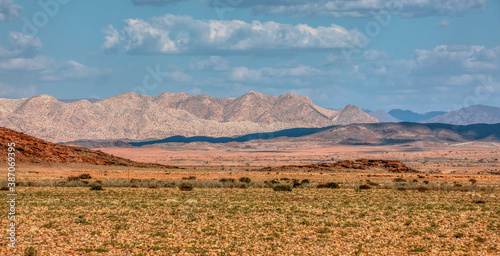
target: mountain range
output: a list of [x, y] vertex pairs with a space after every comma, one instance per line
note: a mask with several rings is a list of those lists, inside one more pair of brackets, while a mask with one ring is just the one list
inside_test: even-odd
[[389, 110], [388, 114], [395, 118], [405, 122], [419, 122], [433, 118], [440, 115], [446, 114], [446, 112], [440, 111], [434, 111], [421, 114], [408, 110], [394, 109], [390, 111]]
[[338, 112], [317, 106], [307, 97], [289, 93], [281, 96], [271, 96], [252, 91], [237, 98], [216, 98], [204, 95], [195, 96], [184, 93], [164, 93], [153, 97], [128, 93], [93, 102], [82, 100], [71, 102], [63, 102], [49, 95], [41, 95], [30, 98], [18, 99], [0, 99], [0, 122], [2, 126], [23, 132], [30, 135], [53, 142], [63, 142], [83, 139], [96, 140], [108, 140], [125, 139], [136, 140], [159, 139], [177, 135], [184, 136], [210, 136], [214, 137], [242, 135], [251, 133], [268, 132], [300, 127], [322, 127], [355, 123], [376, 123], [380, 121], [370, 116], [354, 105], [349, 105]]
[[421, 114], [408, 110], [394, 109], [388, 112], [383, 110], [371, 111], [366, 111], [369, 115], [376, 118], [382, 122], [389, 122], [393, 123], [398, 122], [431, 123], [439, 123], [459, 125], [484, 124], [493, 124], [500, 123], [500, 108], [482, 105], [472, 105], [461, 109], [449, 112], [439, 111], [434, 111]]
[[360, 124], [338, 125], [328, 127], [316, 128], [296, 128], [266, 133], [257, 133], [240, 136], [230, 137], [219, 137], [197, 136], [191, 137], [177, 136], [173, 136], [157, 140], [133, 141], [118, 141], [120, 140], [106, 141], [81, 140], [64, 143], [66, 145], [75, 145], [90, 148], [121, 147], [139, 147], [143, 146], [154, 147], [168, 147], [167, 143], [230, 143], [234, 146], [237, 143], [255, 142], [260, 143], [263, 141], [284, 143], [285, 142], [297, 143], [304, 142], [310, 145], [383, 145], [417, 142], [449, 143], [479, 141], [492, 142], [500, 142], [500, 124], [476, 124], [468, 126], [433, 123], [426, 124], [401, 122], [399, 123], [382, 123]]
[[493, 124], [500, 123], [500, 108], [487, 106], [483, 105], [473, 105], [459, 110], [450, 112], [445, 114], [436, 116], [427, 120], [423, 121], [423, 123], [444, 123], [457, 125], [480, 124], [478, 123], [487, 124]]

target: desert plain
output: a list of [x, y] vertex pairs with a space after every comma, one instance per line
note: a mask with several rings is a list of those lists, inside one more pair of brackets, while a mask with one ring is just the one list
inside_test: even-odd
[[[163, 164], [179, 168], [143, 168], [120, 166], [99, 166], [84, 164], [19, 164], [18, 169], [18, 248], [12, 252], [2, 240], [1, 255], [498, 255], [500, 251], [500, 186], [499, 143], [487, 142], [455, 143], [439, 143], [423, 142], [383, 146], [355, 145], [310, 145], [306, 143], [254, 142], [221, 144], [197, 143], [172, 143], [157, 147], [123, 148], [100, 148], [103, 152], [136, 161]], [[357, 159], [388, 159], [400, 161], [418, 173], [395, 173], [380, 168], [319, 170], [291, 167]], [[7, 208], [7, 201], [1, 201], [0, 207]], [[103, 188], [94, 191], [89, 186]]]

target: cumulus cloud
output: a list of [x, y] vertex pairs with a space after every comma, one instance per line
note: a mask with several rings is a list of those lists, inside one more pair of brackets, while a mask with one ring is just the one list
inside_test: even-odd
[[305, 0], [241, 0], [237, 1], [229, 0], [204, 0], [213, 6], [226, 6], [234, 8], [250, 8], [254, 13], [273, 14], [279, 15], [284, 14], [299, 16], [311, 16], [315, 17], [319, 16], [336, 18], [341, 17], [368, 17], [382, 11], [388, 11], [406, 18], [429, 16], [437, 15], [440, 16], [451, 16], [458, 15], [469, 10], [486, 8], [490, 0], [401, 0], [396, 1], [392, 0], [373, 0], [369, 1], [363, 0], [351, 0], [347, 1], [329, 0], [319, 0], [315, 1]]
[[32, 57], [42, 49], [42, 44], [38, 37], [34, 37], [25, 35], [19, 32], [9, 32], [8, 37], [11, 43], [7, 46], [0, 46], [0, 59], [16, 57], [22, 56], [23, 57]]
[[10, 21], [19, 18], [21, 14], [22, 8], [20, 5], [13, 4], [13, 0], [0, 0], [0, 22], [3, 21]]
[[262, 23], [258, 21], [248, 23], [238, 20], [196, 20], [188, 16], [177, 16], [169, 14], [161, 17], [155, 17], [148, 21], [137, 19], [125, 19], [125, 27], [119, 31], [110, 25], [102, 32], [106, 34], [102, 48], [106, 51], [120, 50], [130, 54], [170, 54], [191, 53], [206, 54], [215, 52], [250, 53], [257, 51], [292, 49], [320, 49], [353, 48], [354, 40], [360, 37], [359, 33], [355, 30], [348, 30], [340, 26], [333, 24], [327, 27], [321, 26], [313, 27], [303, 24], [296, 25], [284, 24], [271, 21]]
[[110, 73], [110, 70], [100, 70], [96, 68], [86, 66], [73, 60], [65, 61], [58, 61], [46, 56], [37, 56], [33, 58], [14, 58], [2, 61], [0, 61], [0, 72], [27, 71], [35, 72], [39, 77], [40, 81], [51, 81], [74, 80], [78, 80], [98, 77]]
[[14, 86], [0, 82], [0, 97], [20, 98], [29, 97], [35, 96], [39, 92], [37, 90], [34, 86], [24, 87], [23, 88], [16, 86]]

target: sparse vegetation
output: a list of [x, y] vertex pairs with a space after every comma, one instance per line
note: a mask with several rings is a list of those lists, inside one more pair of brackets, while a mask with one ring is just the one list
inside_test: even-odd
[[98, 184], [91, 184], [90, 186], [90, 190], [103, 190], [103, 189], [102, 185]]
[[337, 183], [331, 182], [324, 184], [319, 184], [318, 183], [317, 188], [328, 188], [335, 189], [340, 187], [341, 186]]
[[240, 182], [245, 183], [250, 183], [251, 181], [252, 180], [248, 177], [241, 177], [239, 180]]
[[[198, 188], [187, 194], [175, 188], [150, 189], [146, 188], [107, 188], [105, 193], [87, 193], [87, 189], [77, 187], [57, 188], [58, 194], [50, 187], [22, 187], [23, 203], [34, 212], [24, 225], [39, 228], [23, 230], [24, 246], [36, 243], [37, 236], [49, 238], [56, 235], [61, 239], [74, 239], [73, 243], [67, 246], [67, 250], [79, 253], [92, 254], [110, 252], [126, 255], [137, 255], [144, 252], [172, 253], [208, 254], [225, 252], [239, 254], [268, 254], [277, 249], [299, 252], [323, 251], [325, 255], [341, 254], [348, 250], [368, 254], [374, 251], [378, 254], [402, 254], [440, 252], [447, 254], [461, 254], [464, 242], [470, 244], [467, 248], [469, 254], [499, 254], [498, 248], [492, 246], [500, 237], [497, 231], [500, 224], [500, 203], [496, 200], [470, 199], [468, 193], [431, 190], [421, 193], [415, 190], [373, 189], [368, 193], [356, 193], [351, 189], [322, 189], [310, 188], [284, 192], [269, 193], [269, 188], [258, 188], [223, 190], [207, 188]], [[36, 244], [40, 255], [61, 254], [62, 248], [48, 244]], [[251, 234], [251, 242], [242, 239], [234, 230], [245, 230]], [[485, 198], [500, 196], [497, 191], [477, 192]], [[370, 239], [370, 247], [359, 248], [359, 239]], [[140, 225], [134, 225], [138, 216], [151, 216]], [[390, 243], [397, 237], [405, 236], [405, 243]], [[195, 247], [178, 241], [200, 241]], [[286, 236], [280, 235], [287, 226], [293, 227]], [[431, 244], [425, 239], [432, 236], [440, 237]], [[292, 189], [291, 183], [281, 183], [274, 186], [288, 186], [286, 190]], [[308, 234], [309, 240], [293, 234]], [[218, 240], [220, 248], [214, 249], [213, 244]], [[448, 219], [462, 214], [469, 217]], [[483, 200], [489, 203], [479, 204], [473, 200]], [[150, 244], [143, 244], [145, 234]], [[0, 207], [5, 207], [6, 202], [0, 202]], [[213, 184], [223, 185], [217, 179]], [[48, 215], [53, 216], [51, 221], [46, 220]], [[255, 242], [261, 244], [258, 248], [254, 247]], [[23, 253], [28, 247], [21, 247]], [[342, 247], [334, 246], [342, 242]], [[234, 247], [237, 242], [240, 246]]]
[[189, 183], [183, 183], [179, 186], [179, 190], [182, 191], [192, 191], [193, 189], [193, 185]]
[[279, 184], [281, 185], [277, 185], [273, 187], [273, 190], [276, 191], [292, 191], [292, 187], [289, 185]]

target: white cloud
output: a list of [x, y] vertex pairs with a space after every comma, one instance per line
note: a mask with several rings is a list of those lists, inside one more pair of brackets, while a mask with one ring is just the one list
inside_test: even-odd
[[190, 64], [188, 67], [189, 70], [210, 71], [224, 71], [228, 69], [228, 61], [223, 58], [219, 56], [211, 56], [207, 59], [198, 61], [195, 63]]
[[126, 26], [119, 31], [110, 26], [103, 30], [106, 35], [103, 47], [105, 51], [120, 50], [130, 54], [168, 54], [191, 53], [207, 54], [215, 52], [222, 52], [253, 53], [257, 51], [292, 49], [322, 49], [353, 48], [355, 37], [361, 37], [356, 30], [349, 30], [334, 24], [327, 27], [322, 26], [313, 27], [303, 24], [296, 25], [284, 24], [271, 21], [262, 23], [258, 21], [248, 23], [238, 20], [196, 20], [188, 16], [177, 16], [168, 14], [164, 16], [152, 18], [149, 22], [139, 19], [125, 19]]
[[486, 8], [490, 0], [400, 0], [396, 1], [392, 0], [351, 0], [347, 1], [329, 0], [319, 0], [315, 1], [305, 0], [242, 0], [237, 2], [230, 0], [204, 0], [213, 6], [220, 6], [222, 1], [224, 6], [239, 8], [251, 8], [252, 12], [256, 13], [273, 14], [279, 15], [284, 14], [299, 16], [343, 17], [369, 17], [382, 11], [387, 11], [408, 18], [428, 16], [455, 16], [469, 10]]
[[96, 68], [86, 66], [73, 60], [65, 61], [58, 61], [46, 56], [37, 56], [33, 58], [14, 58], [2, 61], [0, 61], [0, 71], [4, 72], [15, 71], [31, 71], [38, 75], [40, 81], [50, 81], [73, 80], [85, 79], [98, 77], [110, 73], [110, 70], [100, 70]]
[[34, 37], [25, 35], [19, 32], [9, 32], [8, 36], [10, 43], [7, 47], [0, 46], [0, 59], [16, 57], [20, 56], [27, 57], [33, 56], [41, 50], [42, 46], [41, 42], [38, 37]]
[[50, 67], [55, 65], [55, 61], [49, 57], [43, 56], [38, 56], [33, 58], [14, 58], [6, 60], [0, 62], [0, 70], [5, 71], [31, 71], [44, 70]]
[[0, 0], [0, 22], [3, 21], [10, 21], [19, 18], [21, 14], [22, 8], [20, 5], [13, 4], [13, 0]]
[[500, 46], [490, 49], [488, 49], [483, 46], [456, 46], [440, 45], [431, 50], [415, 50], [415, 56], [416, 72], [420, 73], [441, 74], [453, 74], [468, 73], [497, 72], [500, 68]]
[[282, 83], [278, 80], [293, 78], [298, 78], [315, 76], [324, 73], [320, 70], [309, 66], [298, 66], [296, 67], [280, 67], [276, 68], [272, 67], [268, 67], [257, 69], [249, 69], [246, 67], [237, 67], [233, 69], [230, 75], [230, 79], [233, 81], [242, 82], [254, 81], [272, 83]]
[[26, 97], [30, 97], [34, 96], [38, 93], [37, 89], [33, 86], [23, 88], [3, 83], [0, 82], [0, 97], [22, 98]]

